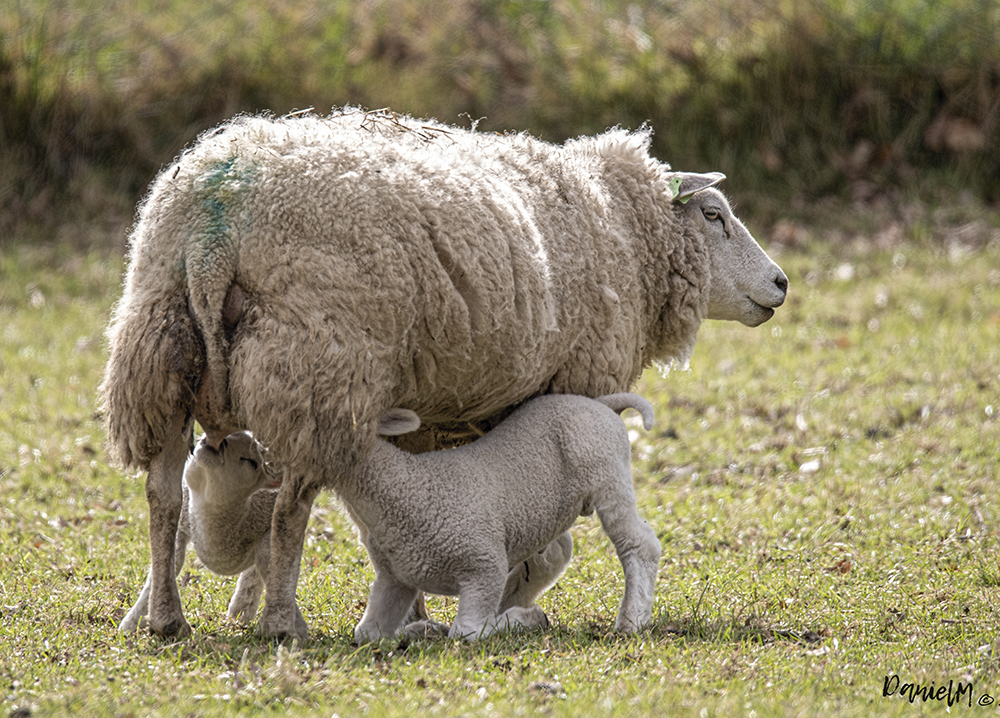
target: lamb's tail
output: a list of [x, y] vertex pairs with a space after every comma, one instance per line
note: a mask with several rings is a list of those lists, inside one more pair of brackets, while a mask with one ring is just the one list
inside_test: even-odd
[[644, 428], [648, 431], [651, 430], [654, 424], [654, 411], [650, 403], [642, 397], [633, 393], [618, 393], [599, 397], [594, 399], [620, 414], [623, 410], [630, 408], [637, 410], [642, 416]]

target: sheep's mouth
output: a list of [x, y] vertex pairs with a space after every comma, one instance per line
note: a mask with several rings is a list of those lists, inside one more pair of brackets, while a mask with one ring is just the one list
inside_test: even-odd
[[748, 326], [755, 327], [771, 319], [775, 313], [774, 309], [759, 303], [747, 295], [746, 298], [758, 316], [749, 320], [743, 320], [742, 323]]

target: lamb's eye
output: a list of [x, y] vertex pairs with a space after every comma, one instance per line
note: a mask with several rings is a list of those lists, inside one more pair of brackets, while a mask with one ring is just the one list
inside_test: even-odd
[[702, 209], [704, 217], [710, 221], [714, 221], [721, 220], [722, 216], [720, 211], [714, 208], [708, 207]]
[[252, 470], [255, 471], [258, 469], [258, 462], [250, 458], [246, 457], [241, 457], [240, 460], [247, 462], [250, 464]]

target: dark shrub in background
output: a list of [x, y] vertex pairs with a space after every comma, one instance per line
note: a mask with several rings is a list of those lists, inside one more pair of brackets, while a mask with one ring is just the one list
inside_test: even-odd
[[735, 197], [772, 221], [793, 198], [800, 203], [831, 194], [864, 201], [897, 187], [961, 188], [988, 201], [1000, 200], [1000, 4], [994, 0], [772, 1], [650, 0], [605, 3], [598, 0], [466, 0], [444, 3], [409, 0], [369, 0], [353, 3], [313, 0], [246, 0], [225, 3], [182, 0], [110, 4], [93, 0], [19, 0], [0, 9], [0, 229], [4, 236], [26, 221], [50, 221], [71, 208], [75, 221], [98, 221], [133, 205], [154, 173], [202, 130], [238, 112], [269, 110], [277, 114], [313, 106], [319, 113], [346, 102], [460, 123], [477, 121], [482, 131], [521, 129], [554, 140], [620, 125], [655, 127], [655, 152], [678, 168], [726, 171]]

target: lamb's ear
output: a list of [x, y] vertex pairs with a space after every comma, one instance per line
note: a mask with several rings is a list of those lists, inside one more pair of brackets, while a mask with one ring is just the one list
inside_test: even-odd
[[673, 194], [673, 200], [686, 204], [692, 195], [705, 189], [718, 185], [727, 177], [723, 174], [718, 172], [704, 173], [696, 173], [678, 172], [673, 175], [669, 183], [669, 187]]
[[393, 408], [386, 411], [380, 418], [378, 422], [377, 433], [384, 436], [394, 436], [409, 433], [418, 429], [421, 423], [418, 415], [414, 412], [410, 410], [401, 408]]
[[189, 463], [184, 472], [184, 480], [190, 490], [200, 494], [204, 490], [206, 483], [205, 471], [199, 466], [193, 466]]

